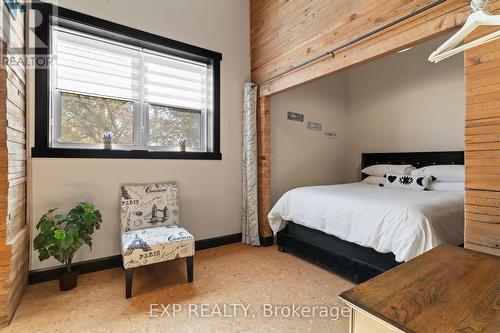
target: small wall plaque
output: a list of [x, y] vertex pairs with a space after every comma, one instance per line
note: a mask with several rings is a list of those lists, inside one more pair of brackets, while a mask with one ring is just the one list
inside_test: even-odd
[[334, 131], [325, 131], [324, 135], [328, 138], [333, 139], [335, 139], [337, 135]]
[[304, 115], [299, 113], [292, 112], [288, 112], [287, 115], [287, 119], [292, 121], [303, 122], [304, 122]]
[[307, 122], [307, 129], [317, 131], [321, 131], [322, 125], [321, 123], [313, 122]]

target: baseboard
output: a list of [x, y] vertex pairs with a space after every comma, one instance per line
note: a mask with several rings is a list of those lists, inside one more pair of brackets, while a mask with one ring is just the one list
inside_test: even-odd
[[208, 239], [203, 240], [195, 241], [195, 247], [196, 251], [215, 247], [241, 242], [242, 240], [242, 234], [240, 233], [236, 233], [238, 234], [233, 234], [224, 236], [216, 237]]
[[[122, 256], [120, 255], [113, 256], [90, 260], [79, 262], [72, 265], [72, 269], [77, 271], [81, 274], [89, 273], [111, 268], [119, 267], [122, 266]], [[28, 284], [32, 284], [37, 283], [58, 279], [60, 274], [65, 271], [65, 267], [62, 266], [60, 267], [45, 269], [30, 271], [28, 275]]]
[[[81, 274], [89, 273], [112, 268], [121, 267], [122, 265], [122, 255], [116, 255], [108, 257], [84, 261], [73, 264], [72, 269], [77, 271]], [[195, 241], [195, 247], [196, 251], [230, 244], [234, 243], [241, 242], [242, 238], [241, 232], [237, 234], [234, 234], [207, 239]], [[30, 271], [28, 277], [28, 283], [31, 284], [43, 282], [58, 279], [59, 275], [67, 269], [63, 266], [60, 267]]]
[[272, 246], [274, 243], [274, 238], [273, 236], [267, 237], [259, 236], [260, 246], [266, 247], [268, 246]]

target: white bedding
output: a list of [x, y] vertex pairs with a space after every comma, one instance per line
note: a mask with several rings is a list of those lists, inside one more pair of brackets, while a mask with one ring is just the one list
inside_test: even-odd
[[464, 217], [464, 192], [416, 191], [381, 187], [364, 183], [347, 184], [296, 188], [284, 194], [273, 207], [268, 216], [271, 228], [276, 233], [284, 228], [288, 220], [310, 228], [315, 229], [359, 245], [372, 248], [381, 253], [393, 252], [398, 262], [407, 261], [425, 252], [442, 243], [457, 245], [463, 243]]

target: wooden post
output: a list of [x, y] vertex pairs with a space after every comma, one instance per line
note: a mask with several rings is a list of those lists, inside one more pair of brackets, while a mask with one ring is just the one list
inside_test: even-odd
[[270, 125], [270, 96], [261, 96], [258, 101], [257, 110], [258, 154], [258, 200], [259, 204], [258, 208], [259, 230], [260, 242], [262, 246], [272, 245], [273, 241], [273, 234], [268, 222], [267, 215], [271, 208], [271, 201], [270, 174], [271, 170]]
[[[465, 197], [465, 248], [500, 256], [500, 128], [500, 41], [493, 41], [465, 52], [466, 104], [465, 145], [466, 186]], [[496, 27], [490, 28], [483, 27], [477, 29], [466, 41], [472, 40], [495, 31]], [[499, 8], [496, 13], [500, 12]]]

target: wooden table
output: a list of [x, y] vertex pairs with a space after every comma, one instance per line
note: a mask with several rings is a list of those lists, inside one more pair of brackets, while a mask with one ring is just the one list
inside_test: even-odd
[[434, 332], [438, 333], [455, 332], [469, 333], [478, 332], [500, 332], [500, 257], [448, 245], [441, 245], [410, 261], [342, 293], [339, 297], [351, 306], [351, 333], [414, 332]]

